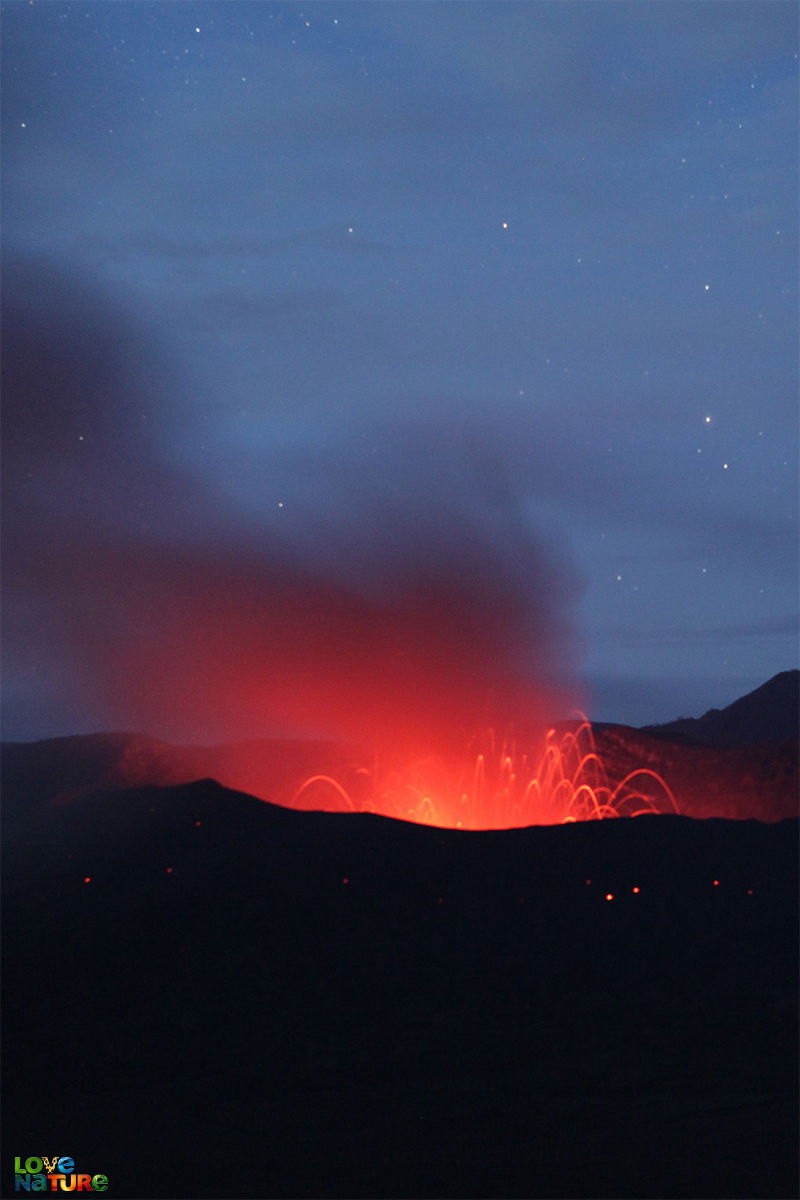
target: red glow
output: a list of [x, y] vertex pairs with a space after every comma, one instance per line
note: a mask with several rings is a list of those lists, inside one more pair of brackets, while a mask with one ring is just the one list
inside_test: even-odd
[[87, 884], [91, 882], [91, 877], [88, 876], [83, 879], [84, 884]]
[[609, 892], [610, 893], [606, 893], [605, 897], [606, 901], [613, 901], [614, 897], [614, 894]]
[[486, 738], [486, 750], [451, 764], [436, 756], [414, 761], [406, 768], [368, 771], [360, 765], [349, 776], [313, 775], [306, 780], [289, 801], [289, 807], [327, 811], [372, 812], [417, 823], [472, 830], [557, 824], [679, 810], [673, 795], [661, 777], [647, 768], [632, 772], [612, 788], [596, 749], [590, 724], [586, 721], [562, 734], [550, 729], [537, 756], [519, 752], [512, 744], [499, 747], [490, 733]]
[[713, 885], [714, 887], [718, 887], [719, 885], [719, 880], [715, 879], [713, 881]]
[[570, 712], [583, 698], [571, 679], [573, 646], [561, 604], [565, 575], [544, 549], [536, 556], [537, 586], [528, 594], [507, 578], [503, 549], [476, 537], [473, 543], [420, 548], [418, 570], [405, 570], [389, 585], [379, 579], [370, 588], [234, 547], [209, 559], [186, 552], [92, 546], [76, 565], [72, 548], [66, 578], [81, 580], [81, 594], [100, 595], [115, 632], [82, 621], [83, 608], [69, 608], [70, 625], [63, 636], [86, 665], [83, 677], [93, 703], [103, 706], [111, 726], [144, 728], [168, 740], [194, 744], [259, 738], [267, 731], [359, 741], [366, 735], [411, 755], [461, 745], [465, 732], [489, 721], [502, 727], [521, 719], [542, 726], [551, 712]]
[[632, 889], [633, 894], [638, 894], [640, 893], [640, 889], [638, 886], [634, 886]]

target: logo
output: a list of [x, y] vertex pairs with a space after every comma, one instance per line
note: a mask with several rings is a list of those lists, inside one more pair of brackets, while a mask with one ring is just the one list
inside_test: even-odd
[[24, 1166], [19, 1156], [14, 1159], [15, 1183], [15, 1192], [44, 1192], [48, 1191], [79, 1192], [105, 1192], [108, 1188], [108, 1178], [103, 1174], [76, 1173], [73, 1158], [65, 1156], [42, 1157], [32, 1156], [24, 1160]]

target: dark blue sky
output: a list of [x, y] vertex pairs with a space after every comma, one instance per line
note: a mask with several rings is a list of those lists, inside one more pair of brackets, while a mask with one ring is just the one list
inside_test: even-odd
[[[282, 724], [277, 692], [254, 717], [252, 679], [241, 698], [229, 692], [228, 654], [277, 679], [274, 650], [243, 633], [263, 620], [275, 634], [288, 680], [308, 673], [321, 646], [307, 631], [329, 621], [326, 698], [331, 708], [364, 627], [367, 654], [408, 656], [408, 631], [428, 664], [441, 640], [453, 642], [433, 671], [451, 671], [453, 687], [493, 691], [533, 680], [552, 700], [581, 703], [594, 718], [640, 724], [720, 707], [797, 661], [797, 125], [798, 11], [794, 3], [159, 3], [23, 3], [3, 3], [6, 616], [5, 737], [24, 738], [122, 725], [177, 738], [253, 734]], [[137, 661], [230, 707], [224, 722], [169, 689], [136, 676]], [[289, 705], [289, 727], [324, 728], [320, 699]], [[427, 624], [418, 598], [435, 594], [435, 618]], [[207, 654], [208, 678], [186, 663]]]

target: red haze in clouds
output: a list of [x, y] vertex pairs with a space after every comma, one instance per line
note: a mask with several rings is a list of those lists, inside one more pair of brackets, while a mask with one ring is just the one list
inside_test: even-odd
[[[460, 748], [483, 726], [524, 731], [566, 716], [581, 702], [572, 682], [574, 650], [569, 618], [576, 590], [569, 570], [531, 534], [520, 497], [483, 439], [430, 422], [416, 429], [400, 422], [386, 438], [389, 467], [409, 486], [391, 485], [354, 460], [324, 459], [303, 464], [317, 478], [321, 501], [308, 520], [280, 534], [267, 521], [239, 511], [211, 479], [198, 480], [170, 462], [149, 372], [138, 365], [147, 353], [108, 304], [48, 265], [17, 267], [5, 317], [6, 629], [15, 680], [42, 680], [64, 709], [61, 732], [76, 732], [76, 712], [95, 727], [134, 729], [175, 741], [235, 740], [278, 732], [333, 736], [416, 751]], [[333, 544], [342, 560], [330, 563]]]
[[[72, 547], [53, 614], [89, 694], [90, 705], [116, 727], [137, 728], [177, 741], [220, 740], [259, 736], [278, 728], [291, 732], [315, 733], [418, 751], [460, 747], [481, 725], [538, 727], [567, 711], [575, 696], [557, 684], [551, 629], [533, 624], [530, 612], [512, 595], [481, 580], [419, 579], [389, 599], [368, 598], [345, 586], [286, 565], [219, 554], [207, 557], [129, 545]], [[541, 682], [527, 678], [521, 668], [523, 638], [526, 651], [540, 657]]]

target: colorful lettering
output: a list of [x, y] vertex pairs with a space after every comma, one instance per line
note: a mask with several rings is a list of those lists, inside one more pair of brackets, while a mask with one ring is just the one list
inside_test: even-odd
[[74, 1159], [69, 1156], [31, 1156], [22, 1161], [18, 1155], [14, 1157], [15, 1180], [14, 1192], [44, 1192], [48, 1190], [55, 1192], [104, 1192], [108, 1190], [109, 1184], [108, 1177], [100, 1173], [93, 1176], [87, 1173], [75, 1173]]

